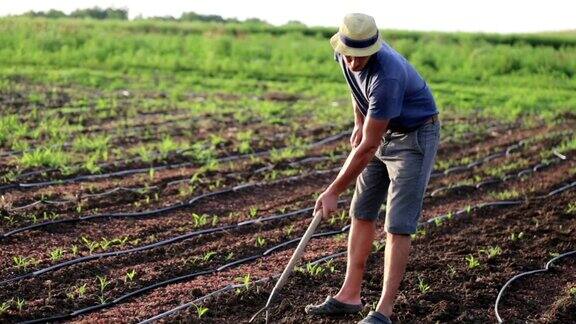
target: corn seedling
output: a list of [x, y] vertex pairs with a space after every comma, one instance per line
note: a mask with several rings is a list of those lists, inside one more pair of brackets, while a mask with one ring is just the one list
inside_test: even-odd
[[81, 240], [86, 248], [88, 248], [88, 249], [91, 255], [99, 246], [99, 243], [95, 241], [91, 241], [91, 240], [85, 237], [81, 237]]
[[426, 229], [422, 228], [421, 229], [417, 229], [416, 233], [412, 234], [411, 233], [411, 238], [414, 239], [416, 239], [421, 238], [425, 236], [427, 232]]
[[487, 254], [488, 258], [492, 258], [501, 254], [502, 252], [501, 248], [499, 246], [495, 246], [495, 247], [490, 246], [485, 249], [481, 249], [480, 252], [483, 253]]
[[442, 219], [438, 217], [439, 218], [435, 218], [434, 221], [436, 227], [440, 227], [442, 225], [443, 221]]
[[574, 287], [569, 288], [569, 293], [571, 296], [575, 296], [576, 298], [576, 286], [572, 286]]
[[202, 259], [204, 262], [208, 262], [218, 253], [214, 252], [208, 252], [203, 255]]
[[100, 293], [99, 300], [101, 304], [105, 304], [106, 303], [106, 299], [104, 295], [105, 290], [108, 286], [110, 283], [106, 276], [97, 276], [97, 278], [99, 286]]
[[258, 212], [258, 208], [256, 207], [250, 207], [249, 210], [249, 214], [251, 218], [255, 218], [257, 216]]
[[479, 266], [480, 264], [478, 260], [479, 259], [474, 258], [474, 256], [472, 255], [470, 255], [465, 258], [467, 262], [468, 266], [469, 269], [473, 269]]
[[330, 273], [334, 273], [335, 271], [335, 266], [333, 264], [333, 259], [330, 259], [327, 263], [326, 261], [325, 267]]
[[214, 215], [213, 215], [211, 224], [212, 226], [216, 226], [218, 224], [219, 220], [218, 216]]
[[61, 248], [57, 248], [51, 251], [50, 251], [49, 255], [52, 261], [54, 262], [58, 261], [62, 258], [65, 251]]
[[25, 269], [33, 262], [33, 259], [29, 257], [19, 256], [14, 256], [13, 259], [15, 266], [20, 269], [20, 268]]
[[255, 246], [258, 247], [263, 247], [266, 243], [266, 239], [260, 236], [257, 236], [255, 240]]
[[517, 234], [513, 232], [510, 236], [510, 240], [514, 242], [515, 241], [519, 240], [523, 238], [524, 234], [525, 233], [521, 232]]
[[133, 282], [134, 279], [136, 275], [136, 271], [133, 269], [126, 273], [124, 281], [127, 283], [128, 282]]
[[233, 252], [229, 252], [225, 258], [225, 261], [231, 260], [233, 258], [234, 254]]
[[26, 301], [24, 299], [18, 298], [17, 298], [15, 302], [16, 303], [16, 307], [20, 313], [22, 311], [26, 304]]
[[373, 241], [373, 252], [377, 253], [378, 252], [382, 250], [385, 246], [385, 243], [380, 241]]
[[[251, 274], [249, 274], [244, 275], [244, 276], [236, 278], [243, 286], [243, 287], [246, 292], [249, 288], [252, 282], [250, 275]], [[240, 289], [236, 289], [237, 294], [243, 291]]]
[[566, 209], [566, 213], [571, 214], [576, 214], [576, 202], [572, 202], [570, 203], [569, 203]]
[[208, 311], [209, 309], [206, 307], [202, 306], [198, 306], [194, 304], [193, 304], [196, 309], [197, 313], [199, 319], [203, 317]]
[[456, 274], [456, 270], [455, 269], [452, 265], [448, 265], [448, 270], [446, 272], [451, 278]]
[[285, 230], [284, 230], [286, 234], [286, 236], [291, 236], [294, 231], [294, 225], [292, 224], [290, 225], [285, 227]]
[[418, 279], [418, 287], [421, 293], [423, 294], [427, 293], [430, 289], [430, 285], [425, 282], [420, 276]]
[[0, 315], [2, 315], [6, 313], [9, 309], [12, 302], [12, 300], [10, 300], [5, 302], [4, 302], [0, 304]]
[[193, 212], [192, 217], [194, 222], [194, 226], [195, 228], [203, 226], [207, 224], [208, 220], [208, 215], [204, 214], [201, 215], [194, 213]]
[[467, 205], [465, 209], [466, 213], [469, 214], [471, 213], [472, 207], [471, 205]]
[[306, 268], [307, 273], [315, 277], [322, 275], [325, 271], [325, 269], [321, 266], [319, 264], [307, 263]]
[[76, 256], [78, 254], [79, 250], [78, 246], [76, 245], [72, 245], [71, 247], [71, 251], [72, 255]]

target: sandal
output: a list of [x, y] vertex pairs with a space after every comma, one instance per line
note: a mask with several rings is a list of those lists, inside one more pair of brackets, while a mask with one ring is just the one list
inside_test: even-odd
[[387, 316], [379, 312], [375, 311], [370, 311], [366, 317], [357, 324], [392, 324], [392, 323], [391, 319]]
[[349, 304], [341, 302], [330, 296], [328, 296], [324, 302], [320, 304], [316, 305], [307, 305], [305, 308], [305, 313], [313, 315], [333, 315], [354, 314], [360, 312], [363, 308], [362, 304]]

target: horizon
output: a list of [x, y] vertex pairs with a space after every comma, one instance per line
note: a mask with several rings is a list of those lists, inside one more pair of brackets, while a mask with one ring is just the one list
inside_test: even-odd
[[[27, 0], [14, 3], [0, 3], [0, 16], [19, 15], [29, 11], [46, 11], [53, 9], [69, 14], [74, 10], [98, 7], [103, 9], [110, 8], [127, 10], [129, 19], [171, 16], [178, 19], [183, 12], [193, 12], [203, 15], [217, 15], [227, 19], [237, 19], [241, 21], [251, 18], [258, 18], [278, 27], [292, 21], [298, 21], [309, 27], [338, 27], [344, 14], [351, 12], [367, 12], [374, 16], [380, 29], [415, 31], [446, 32], [497, 33], [503, 34], [522, 33], [563, 32], [576, 30], [576, 23], [571, 14], [576, 11], [576, 5], [557, 0], [547, 1], [545, 7], [539, 6], [543, 1], [534, 1], [523, 3], [521, 9], [512, 4], [494, 0], [487, 0], [480, 3], [463, 3], [451, 0], [442, 0], [432, 3], [414, 0], [401, 3], [390, 3], [391, 8], [388, 12], [380, 1], [365, 0], [353, 5], [340, 1], [333, 2], [331, 8], [326, 8], [323, 3], [294, 0], [286, 5], [277, 3], [273, 6], [267, 2], [259, 0], [246, 0], [241, 5], [224, 0], [201, 0], [183, 4], [173, 0], [166, 0], [162, 3], [143, 3], [133, 0], [121, 0], [103, 1], [81, 0], [71, 4], [61, 0], [46, 1], [40, 4]], [[305, 5], [309, 8], [305, 11], [300, 9]], [[323, 15], [314, 14], [325, 11]]]

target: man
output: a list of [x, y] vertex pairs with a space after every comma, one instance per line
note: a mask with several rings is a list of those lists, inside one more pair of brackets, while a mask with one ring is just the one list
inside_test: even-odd
[[351, 225], [349, 236], [346, 276], [339, 292], [319, 305], [308, 305], [305, 310], [308, 314], [321, 315], [356, 313], [362, 310], [361, 297], [361, 285], [367, 259], [370, 253], [375, 235], [375, 222], [382, 204], [386, 201], [386, 212], [385, 225], [386, 235], [383, 289], [376, 311], [372, 311], [359, 323], [391, 323], [394, 301], [407, 264], [411, 242], [411, 234], [415, 234], [425, 192], [433, 166], [439, 141], [440, 128], [437, 109], [432, 95], [426, 83], [409, 62], [382, 40], [373, 17], [362, 14], [350, 14], [345, 16], [337, 34], [331, 38], [331, 44], [335, 52], [335, 59], [341, 66], [346, 80], [351, 90], [355, 122], [355, 126], [350, 139], [352, 150], [337, 177], [317, 199], [315, 211], [321, 209], [325, 217], [337, 209], [337, 198], [355, 178], [356, 186], [350, 207]]

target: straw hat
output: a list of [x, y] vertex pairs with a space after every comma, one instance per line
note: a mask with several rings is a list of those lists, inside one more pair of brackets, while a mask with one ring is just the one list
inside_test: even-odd
[[335, 51], [348, 56], [369, 56], [377, 52], [381, 47], [383, 42], [373, 17], [365, 14], [357, 13], [352, 13], [345, 16], [338, 32], [330, 38], [330, 43]]

